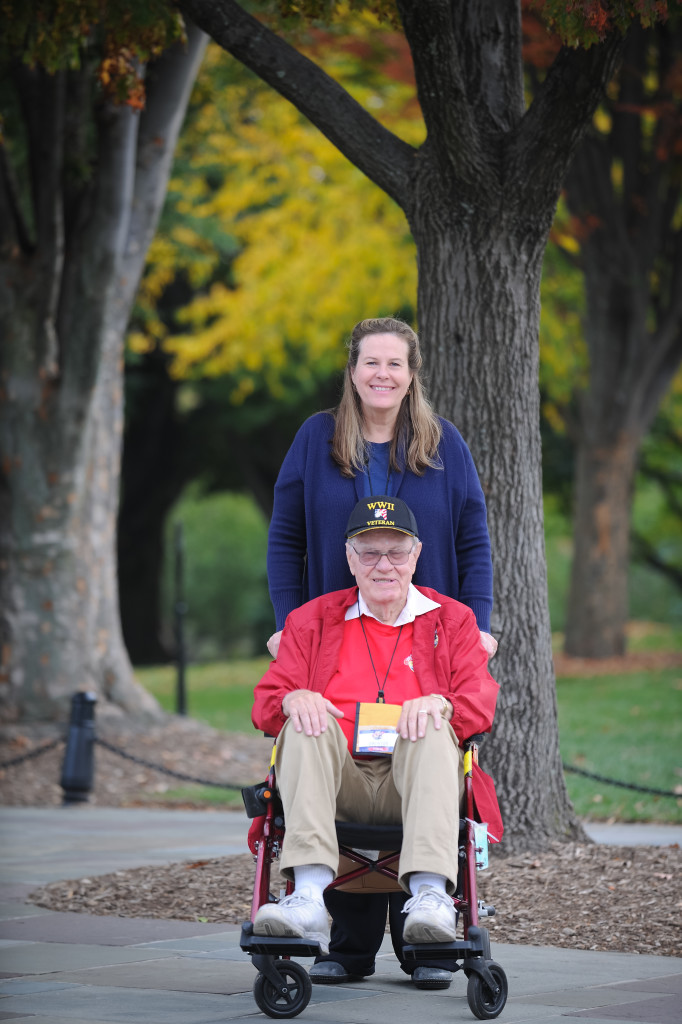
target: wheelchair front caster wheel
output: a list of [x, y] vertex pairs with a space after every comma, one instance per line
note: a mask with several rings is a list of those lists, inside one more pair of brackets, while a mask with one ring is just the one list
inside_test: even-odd
[[305, 1009], [311, 998], [312, 984], [306, 970], [296, 962], [281, 959], [274, 962], [274, 967], [281, 977], [283, 990], [278, 990], [264, 974], [259, 973], [254, 984], [254, 999], [260, 1010], [270, 1017], [280, 1019], [295, 1017]]
[[493, 961], [488, 961], [487, 966], [494, 979], [496, 987], [493, 991], [477, 972], [472, 971], [468, 979], [467, 992], [467, 1001], [472, 1012], [477, 1018], [482, 1020], [495, 1018], [501, 1013], [507, 1001], [508, 987], [506, 975], [501, 966]]

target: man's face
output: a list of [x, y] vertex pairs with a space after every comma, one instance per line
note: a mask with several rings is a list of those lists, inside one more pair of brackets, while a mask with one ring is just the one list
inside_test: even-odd
[[[361, 595], [371, 609], [375, 605], [398, 606], [398, 612], [405, 604], [410, 583], [422, 547], [420, 541], [415, 545], [413, 538], [398, 531], [387, 529], [376, 529], [357, 535], [347, 542], [347, 556], [351, 573], [355, 576]], [[400, 562], [404, 558], [403, 564], [394, 564], [387, 554]], [[374, 564], [362, 564], [366, 560]]]

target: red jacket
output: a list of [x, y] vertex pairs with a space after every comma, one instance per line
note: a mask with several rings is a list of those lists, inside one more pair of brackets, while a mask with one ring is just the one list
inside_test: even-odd
[[[489, 732], [492, 725], [499, 686], [487, 671], [487, 655], [482, 645], [474, 614], [468, 607], [429, 588], [417, 587], [419, 591], [442, 606], [416, 617], [413, 624], [413, 662], [415, 675], [424, 694], [443, 693], [453, 706], [452, 726], [461, 745], [470, 735]], [[281, 702], [287, 692], [303, 688], [323, 693], [337, 670], [343, 636], [346, 610], [357, 600], [357, 587], [320, 596], [292, 611], [287, 618], [277, 657], [255, 688], [252, 721], [256, 728], [274, 736], [278, 735], [286, 720]], [[492, 836], [500, 838], [502, 826], [491, 780], [476, 766], [474, 773], [474, 793], [480, 820], [488, 822]]]

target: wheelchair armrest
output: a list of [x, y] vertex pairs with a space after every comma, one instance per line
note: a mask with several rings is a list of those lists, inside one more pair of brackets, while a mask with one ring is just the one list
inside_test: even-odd
[[241, 793], [247, 816], [250, 818], [255, 818], [265, 814], [267, 811], [269, 801], [274, 798], [271, 790], [266, 781], [252, 786], [242, 788]]

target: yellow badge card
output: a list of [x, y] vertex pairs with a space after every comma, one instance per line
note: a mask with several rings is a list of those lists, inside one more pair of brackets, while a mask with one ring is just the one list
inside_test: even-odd
[[388, 756], [392, 755], [397, 736], [396, 727], [402, 709], [400, 705], [376, 703], [358, 703], [356, 705], [356, 717], [353, 750], [354, 754], [358, 754], [374, 756]]

